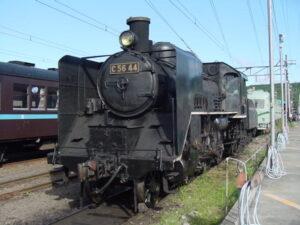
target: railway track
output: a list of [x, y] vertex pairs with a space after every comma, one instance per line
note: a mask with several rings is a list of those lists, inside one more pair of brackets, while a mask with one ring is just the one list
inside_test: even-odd
[[62, 167], [60, 167], [49, 171], [44, 172], [37, 174], [35, 174], [24, 177], [14, 179], [6, 181], [0, 183], [0, 200], [5, 200], [21, 194], [38, 190], [44, 189], [50, 187], [59, 182], [63, 182], [65, 177], [64, 171]]
[[121, 189], [108, 196], [106, 200], [100, 205], [94, 206], [90, 204], [66, 216], [51, 224], [52, 225], [85, 225], [104, 224], [109, 225], [114, 224], [112, 225], [122, 224], [135, 215], [133, 212], [133, 198], [132, 189], [128, 188], [124, 188], [126, 189]]
[[53, 149], [49, 150], [26, 149], [23, 148], [17, 149], [14, 148], [12, 149], [7, 150], [3, 160], [0, 165], [0, 168], [5, 166], [8, 165], [21, 162], [20, 163], [37, 159], [37, 160], [42, 158], [46, 159], [46, 155], [51, 152], [53, 151]]
[[45, 157], [41, 157], [43, 158], [38, 158], [25, 160], [13, 162], [3, 164], [2, 167], [3, 168], [10, 168], [18, 166], [20, 166], [28, 164], [36, 163], [45, 162], [45, 163], [47, 162], [47, 158]]

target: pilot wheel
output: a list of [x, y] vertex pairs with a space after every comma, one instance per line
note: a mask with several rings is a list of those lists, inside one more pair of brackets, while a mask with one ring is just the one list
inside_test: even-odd
[[155, 208], [155, 207], [157, 204], [159, 199], [161, 188], [161, 178], [158, 173], [153, 172], [148, 176], [147, 177], [145, 181], [145, 205], [149, 208]]

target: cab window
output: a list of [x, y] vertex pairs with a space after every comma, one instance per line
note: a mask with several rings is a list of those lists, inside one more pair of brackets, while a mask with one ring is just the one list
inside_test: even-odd
[[240, 93], [240, 89], [239, 78], [236, 74], [230, 73], [229, 73], [225, 75], [226, 79], [226, 89], [229, 94], [239, 95]]
[[58, 108], [58, 88], [50, 87], [48, 87], [47, 100], [47, 109], [54, 110]]
[[17, 83], [13, 85], [13, 109], [28, 109], [28, 85], [24, 84], [17, 84]]

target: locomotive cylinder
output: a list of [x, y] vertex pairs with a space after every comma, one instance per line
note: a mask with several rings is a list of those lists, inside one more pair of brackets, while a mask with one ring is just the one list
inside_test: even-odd
[[136, 34], [138, 38], [137, 42], [134, 47], [135, 50], [143, 52], [147, 52], [150, 50], [149, 33], [149, 29], [150, 19], [146, 17], [131, 17], [127, 19], [127, 23], [130, 27], [130, 31], [131, 31]]
[[227, 118], [218, 117], [220, 118], [216, 118], [214, 121], [214, 124], [217, 128], [219, 130], [225, 130], [228, 126], [228, 124], [229, 122]]

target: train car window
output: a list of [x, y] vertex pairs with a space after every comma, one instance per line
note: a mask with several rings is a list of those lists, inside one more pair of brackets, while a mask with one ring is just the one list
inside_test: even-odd
[[13, 109], [28, 109], [28, 85], [24, 84], [19, 84], [15, 83], [13, 86]]
[[255, 107], [259, 109], [263, 109], [264, 107], [264, 100], [262, 99], [257, 99], [253, 100], [255, 101]]
[[34, 84], [31, 88], [31, 109], [34, 110], [44, 110], [46, 105], [46, 91], [45, 87], [38, 86], [34, 86]]
[[48, 109], [52, 110], [56, 110], [58, 107], [58, 88], [48, 87], [47, 100], [47, 109], [50, 110]]

